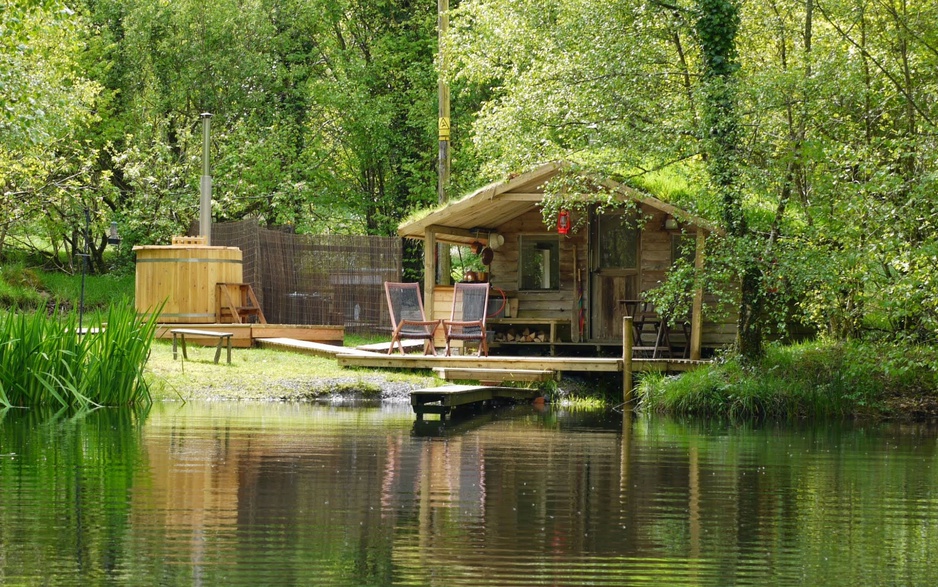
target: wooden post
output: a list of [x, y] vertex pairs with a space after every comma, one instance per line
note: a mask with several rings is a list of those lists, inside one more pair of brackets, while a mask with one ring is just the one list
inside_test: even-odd
[[[690, 359], [696, 360], [700, 360], [701, 356], [702, 330], [703, 324], [702, 312], [703, 298], [703, 288], [697, 287], [694, 293], [691, 322]], [[698, 275], [704, 270], [704, 249], [706, 241], [703, 229], [698, 228], [696, 236], [695, 269]]]
[[[438, 119], [438, 203], [443, 204], [448, 201], [447, 192], [451, 169], [450, 140], [451, 121], [450, 116], [450, 90], [446, 77], [448, 58], [444, 50], [445, 38], [448, 32], [449, 16], [449, 0], [438, 0]], [[439, 281], [440, 285], [450, 285], [452, 281], [451, 276], [451, 269], [452, 265], [449, 245], [444, 243], [439, 245], [438, 251], [440, 275]], [[436, 278], [434, 273], [427, 278]]]
[[435, 232], [429, 228], [425, 231], [424, 252], [424, 288], [423, 299], [425, 311], [425, 315], [431, 319], [434, 314], [434, 293], [436, 281], [435, 275], [436, 269], [436, 264], [435, 255], [437, 247]]
[[622, 329], [623, 335], [623, 403], [630, 404], [633, 398], [632, 381], [632, 365], [633, 343], [633, 316], [624, 316]]

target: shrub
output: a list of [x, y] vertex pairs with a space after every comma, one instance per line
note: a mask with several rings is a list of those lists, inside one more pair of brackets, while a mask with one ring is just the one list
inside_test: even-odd
[[757, 365], [745, 365], [736, 357], [675, 377], [648, 374], [643, 377], [638, 389], [640, 409], [649, 411], [748, 418], [792, 418], [855, 415], [891, 415], [896, 397], [935, 397], [938, 386], [936, 375], [938, 355], [934, 349], [923, 347], [877, 345], [861, 342], [843, 342], [822, 340], [788, 346], [770, 345], [765, 356]]

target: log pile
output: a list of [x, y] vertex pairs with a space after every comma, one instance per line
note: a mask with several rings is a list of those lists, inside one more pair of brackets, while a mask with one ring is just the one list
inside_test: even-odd
[[535, 331], [527, 327], [520, 331], [520, 332], [513, 327], [504, 332], [497, 332], [494, 337], [495, 342], [527, 342], [542, 343], [547, 341], [547, 336], [545, 332], [541, 330]]

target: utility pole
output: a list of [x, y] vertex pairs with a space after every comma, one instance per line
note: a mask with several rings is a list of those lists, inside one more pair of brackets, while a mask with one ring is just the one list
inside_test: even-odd
[[203, 125], [203, 149], [202, 174], [200, 182], [200, 236], [204, 236], [206, 245], [211, 245], [211, 219], [212, 185], [211, 171], [209, 150], [210, 148], [210, 120], [212, 115], [206, 112], [201, 115]]
[[[438, 124], [439, 145], [438, 154], [438, 203], [445, 204], [448, 200], [446, 191], [448, 186], [450, 175], [450, 96], [448, 83], [446, 79], [448, 60], [444, 47], [445, 37], [448, 31], [448, 20], [449, 0], [438, 0], [438, 51], [439, 55], [438, 92], [439, 111]], [[441, 242], [438, 246], [438, 258], [439, 284], [448, 286], [451, 282], [451, 262], [449, 245]], [[434, 279], [435, 275], [425, 276], [425, 279]]]

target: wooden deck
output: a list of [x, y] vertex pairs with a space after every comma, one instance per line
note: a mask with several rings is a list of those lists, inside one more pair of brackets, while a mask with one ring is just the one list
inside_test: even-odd
[[[347, 349], [340, 349], [335, 358], [341, 367], [356, 367], [398, 369], [499, 369], [535, 371], [549, 370], [556, 372], [623, 372], [623, 358], [605, 358], [545, 356], [491, 356], [487, 357], [467, 356], [434, 356], [366, 353], [361, 351], [351, 352]], [[635, 358], [631, 360], [634, 372], [647, 371], [682, 372], [690, 370], [709, 362], [684, 359], [649, 359]]]
[[[623, 401], [628, 403], [632, 398], [632, 375], [636, 372], [682, 372], [692, 370], [708, 363], [710, 361], [683, 359], [662, 359], [633, 358], [628, 361], [622, 358], [606, 358], [543, 356], [491, 356], [487, 357], [469, 356], [432, 356], [391, 354], [378, 354], [359, 351], [353, 353], [341, 353], [336, 355], [337, 363], [343, 367], [356, 367], [394, 369], [452, 370], [466, 375], [466, 379], [490, 382], [521, 381], [530, 380], [531, 373], [550, 372], [551, 377], [560, 378], [564, 372], [579, 373], [622, 373]], [[512, 372], [523, 374], [513, 378]], [[477, 372], [473, 378], [469, 376], [473, 371]]]
[[[632, 375], [636, 372], [685, 372], [709, 363], [704, 360], [665, 358], [654, 359], [630, 357], [631, 352], [625, 352], [621, 357], [507, 356], [426, 356], [417, 352], [406, 354], [397, 353], [387, 354], [388, 343], [352, 348], [343, 346], [344, 332], [343, 327], [246, 324], [199, 324], [188, 326], [200, 329], [230, 332], [233, 346], [247, 347], [254, 345], [334, 359], [340, 367], [351, 368], [433, 370], [444, 380], [475, 381], [486, 384], [469, 387], [450, 385], [415, 391], [411, 402], [419, 416], [425, 413], [440, 413], [445, 416], [456, 406], [499, 399], [534, 398], [537, 391], [501, 386], [507, 382], [535, 382], [561, 378], [564, 373], [622, 373], [623, 398], [627, 403], [632, 397]], [[157, 338], [171, 338], [171, 329], [186, 328], [182, 324], [162, 325], [157, 328]], [[192, 342], [215, 345], [217, 341], [196, 339]], [[623, 347], [631, 351], [631, 340], [627, 336]], [[631, 325], [627, 323], [625, 332], [631, 332]]]
[[[253, 323], [249, 324], [215, 323], [190, 323], [186, 324], [162, 323], [157, 325], [155, 336], [159, 339], [172, 339], [171, 329], [192, 329], [232, 333], [232, 346], [239, 348], [248, 348], [254, 346], [257, 340], [272, 338], [287, 338], [299, 341], [313, 342], [328, 345], [334, 345], [341, 350], [344, 339], [344, 326], [265, 324]], [[205, 345], [215, 345], [217, 341], [209, 338], [200, 339], [196, 337], [190, 341]]]

